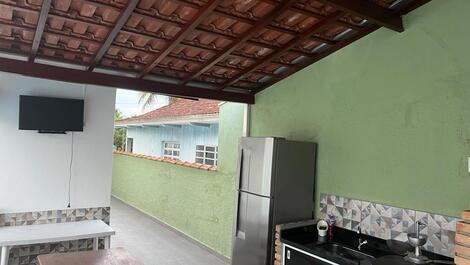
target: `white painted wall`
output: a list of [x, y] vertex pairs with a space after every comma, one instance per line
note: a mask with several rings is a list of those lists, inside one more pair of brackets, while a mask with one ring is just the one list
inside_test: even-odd
[[71, 193], [71, 208], [110, 206], [112, 170], [113, 121], [115, 104], [115, 89], [106, 87], [88, 86], [33, 78], [0, 72], [0, 213], [5, 213], [67, 208], [69, 166], [71, 147], [71, 134], [62, 135], [40, 134], [34, 131], [18, 131], [18, 119], [19, 95], [48, 96], [70, 98], [85, 99], [85, 123], [84, 132], [74, 132], [74, 150], [73, 173]]

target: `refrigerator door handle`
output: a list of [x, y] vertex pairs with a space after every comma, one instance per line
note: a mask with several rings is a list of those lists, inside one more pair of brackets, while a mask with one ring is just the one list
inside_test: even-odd
[[237, 172], [238, 176], [238, 182], [237, 187], [236, 185], [238, 191], [243, 191], [256, 194], [256, 193], [250, 191], [250, 187], [251, 183], [250, 178], [251, 178], [250, 174], [251, 166], [251, 151], [252, 150], [240, 148], [239, 161], [239, 168], [238, 166], [239, 171]]
[[243, 152], [243, 148], [241, 148], [239, 154], [239, 159], [238, 178], [237, 190], [240, 190], [241, 188], [242, 179], [243, 169], [243, 159], [244, 157]]
[[[236, 213], [234, 222], [234, 231], [235, 237], [245, 240], [245, 232], [244, 232], [240, 230], [239, 220], [240, 212], [239, 214], [240, 209], [241, 197], [239, 192], [238, 195], [235, 212]], [[239, 163], [238, 168], [238, 180], [237, 189], [235, 190], [239, 191], [241, 187], [242, 176], [243, 172], [243, 148], [240, 148], [239, 152], [239, 156], [238, 163]]]
[[237, 200], [238, 200], [236, 208], [236, 212], [235, 225], [234, 223], [235, 229], [235, 236], [241, 240], [245, 240], [245, 235], [247, 216], [248, 197], [246, 194], [238, 192]]

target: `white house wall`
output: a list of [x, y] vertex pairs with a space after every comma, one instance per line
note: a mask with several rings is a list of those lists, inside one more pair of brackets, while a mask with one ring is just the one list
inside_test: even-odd
[[168, 126], [150, 127], [152, 126], [134, 127], [127, 128], [127, 138], [133, 138], [133, 152], [136, 153], [155, 156], [163, 156], [163, 142], [177, 142], [181, 144], [180, 159], [186, 161], [195, 162], [196, 145], [210, 145], [217, 146], [218, 142], [218, 124], [212, 124], [208, 127], [191, 125], [183, 125], [180, 127]]
[[88, 86], [40, 79], [4, 73], [0, 73], [0, 164], [2, 168], [0, 175], [0, 213], [25, 212], [59, 209], [66, 209], [68, 198], [69, 170], [71, 151], [71, 134], [40, 134], [36, 131], [30, 131], [18, 130], [19, 114], [19, 95], [48, 96], [81, 99], [85, 98], [85, 119], [84, 132], [74, 132], [74, 155], [72, 169], [71, 194], [71, 208], [105, 207], [110, 205], [112, 168], [113, 123], [115, 99], [115, 89], [90, 85]]

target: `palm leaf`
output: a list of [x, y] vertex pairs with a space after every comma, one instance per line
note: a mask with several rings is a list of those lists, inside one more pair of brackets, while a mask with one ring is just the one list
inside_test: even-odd
[[138, 101], [141, 106], [142, 111], [149, 107], [157, 101], [157, 94], [146, 92], [141, 92], [139, 96], [139, 101]]

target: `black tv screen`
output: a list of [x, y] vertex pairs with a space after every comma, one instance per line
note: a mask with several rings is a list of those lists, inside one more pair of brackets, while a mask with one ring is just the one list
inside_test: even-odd
[[55, 132], [78, 131], [83, 131], [84, 105], [84, 100], [45, 97], [29, 96], [20, 95], [19, 104], [19, 130], [36, 130], [40, 132]]

